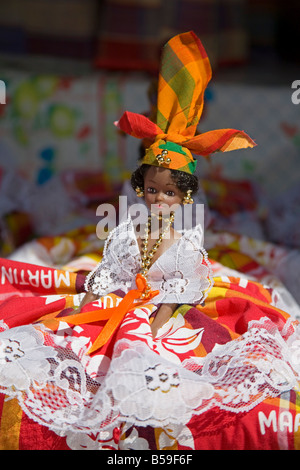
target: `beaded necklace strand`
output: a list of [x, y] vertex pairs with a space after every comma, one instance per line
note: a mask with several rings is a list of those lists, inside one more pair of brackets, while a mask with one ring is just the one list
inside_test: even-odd
[[[152, 248], [148, 254], [148, 247], [149, 237], [151, 230], [151, 214], [148, 218], [148, 221], [146, 225], [144, 240], [142, 244], [142, 262], [141, 269], [140, 273], [147, 279], [147, 274], [151, 264], [152, 259], [157, 250], [161, 244], [167, 233], [169, 232], [170, 228], [174, 221], [174, 216], [175, 218], [174, 212], [171, 212], [170, 218], [166, 220], [166, 227], [162, 231], [159, 236]], [[147, 287], [144, 293], [142, 294], [141, 298], [146, 298], [151, 289], [150, 283], [147, 283]]]

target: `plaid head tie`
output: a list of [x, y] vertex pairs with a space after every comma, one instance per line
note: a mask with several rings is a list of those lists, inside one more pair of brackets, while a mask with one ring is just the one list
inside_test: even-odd
[[183, 171], [193, 174], [196, 168], [197, 161], [193, 158], [192, 153], [206, 157], [218, 151], [223, 152], [255, 146], [254, 141], [243, 131], [232, 129], [223, 129], [215, 130], [196, 135], [197, 126], [202, 114], [204, 101], [204, 93], [212, 75], [211, 66], [205, 50], [200, 39], [191, 31], [173, 37], [163, 48], [158, 85], [156, 123], [146, 117], [137, 113], [125, 112], [117, 123], [118, 127], [126, 133], [137, 138], [148, 140], [152, 143], [146, 151], [142, 163]]

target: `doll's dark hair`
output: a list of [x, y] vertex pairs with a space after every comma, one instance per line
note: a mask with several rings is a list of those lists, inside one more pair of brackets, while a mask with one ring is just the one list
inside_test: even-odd
[[[171, 177], [177, 186], [179, 190], [185, 193], [190, 189], [194, 194], [198, 189], [198, 180], [196, 176], [179, 170], [175, 170], [171, 169]], [[143, 164], [135, 170], [132, 174], [131, 179], [131, 184], [134, 190], [138, 187], [144, 188], [144, 178], [151, 165]]]

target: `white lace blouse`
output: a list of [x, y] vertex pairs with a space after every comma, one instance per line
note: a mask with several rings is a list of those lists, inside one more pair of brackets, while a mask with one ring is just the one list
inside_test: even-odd
[[[196, 304], [203, 302], [212, 285], [211, 267], [207, 257], [207, 253], [203, 247], [203, 230], [200, 224], [186, 232], [152, 264], [147, 274], [147, 278], [153, 290], [158, 290], [159, 294], [151, 300], [151, 303], [182, 303]], [[129, 290], [136, 288], [135, 280], [136, 274], [140, 272], [142, 260], [132, 220], [130, 215], [127, 220], [112, 230], [105, 243], [102, 260], [87, 277], [85, 283], [85, 290], [91, 292], [100, 297], [120, 289], [126, 294]]]

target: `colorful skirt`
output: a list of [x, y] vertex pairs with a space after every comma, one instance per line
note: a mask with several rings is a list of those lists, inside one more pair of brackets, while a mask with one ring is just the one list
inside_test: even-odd
[[[109, 341], [94, 353], [88, 355], [88, 350], [105, 325], [105, 320], [75, 326], [68, 323], [68, 315], [75, 313], [83, 295], [84, 275], [77, 273], [2, 259], [0, 265], [0, 449], [41, 450], [73, 449], [114, 450], [217, 450], [300, 449], [300, 402], [299, 387], [300, 365], [300, 341], [298, 321], [287, 313], [277, 298], [275, 290], [245, 277], [223, 276], [215, 277], [213, 286], [204, 305], [179, 305], [171, 318], [159, 331], [157, 337], [153, 338], [150, 326], [158, 307], [150, 303], [130, 309]], [[83, 311], [101, 310], [117, 306], [124, 296], [123, 291], [116, 291], [84, 307]]]

